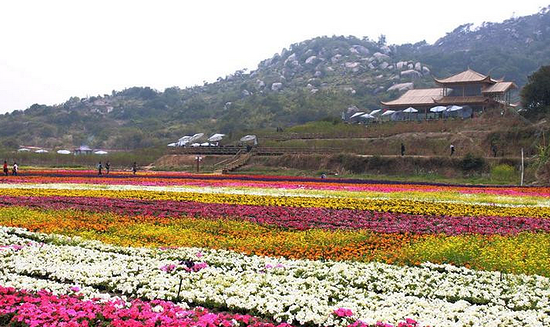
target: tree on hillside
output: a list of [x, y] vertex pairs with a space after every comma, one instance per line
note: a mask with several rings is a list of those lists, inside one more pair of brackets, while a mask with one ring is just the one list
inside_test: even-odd
[[537, 71], [528, 77], [528, 82], [521, 91], [522, 104], [525, 109], [525, 116], [531, 118], [537, 118], [542, 116], [545, 114], [550, 113], [550, 65], [540, 67]]

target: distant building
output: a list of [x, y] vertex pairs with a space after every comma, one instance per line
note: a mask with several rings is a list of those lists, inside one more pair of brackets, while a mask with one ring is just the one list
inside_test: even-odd
[[399, 110], [411, 107], [418, 109], [421, 112], [428, 112], [429, 109], [435, 106], [447, 106], [451, 105], [462, 106], [469, 106], [475, 111], [483, 111], [490, 108], [510, 106], [511, 96], [511, 91], [518, 88], [515, 83], [492, 79], [490, 76], [481, 74], [470, 69], [447, 78], [441, 79], [434, 78], [438, 88], [420, 89], [409, 90], [396, 100], [385, 102], [380, 102], [387, 108], [393, 110]]
[[74, 149], [73, 151], [75, 155], [82, 154], [92, 154], [93, 150], [87, 146], [85, 145], [83, 145], [79, 147]]

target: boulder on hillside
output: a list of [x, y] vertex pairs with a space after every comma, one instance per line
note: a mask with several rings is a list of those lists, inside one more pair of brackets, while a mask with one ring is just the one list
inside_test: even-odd
[[349, 48], [350, 53], [355, 54], [359, 54], [359, 51], [352, 47]]
[[365, 47], [361, 45], [353, 45], [353, 48], [359, 52], [360, 54], [365, 55], [369, 55], [370, 53], [370, 51]]
[[414, 67], [415, 70], [420, 71], [422, 70], [422, 66], [420, 62], [417, 62]]
[[265, 86], [265, 82], [261, 80], [257, 80], [256, 83], [257, 87], [260, 88], [264, 88]]
[[390, 47], [389, 47], [386, 45], [382, 46], [380, 49], [382, 53], [383, 51], [383, 53], [388, 55], [389, 53], [390, 55], [391, 51]]
[[317, 60], [317, 56], [312, 56], [308, 57], [305, 61], [305, 64], [312, 64]]
[[429, 68], [425, 66], [423, 66], [422, 69], [422, 73], [425, 75], [429, 75], [431, 72]]
[[401, 83], [393, 85], [387, 89], [388, 92], [397, 90], [398, 91], [403, 91], [410, 90], [414, 88], [414, 84], [412, 82], [409, 82], [405, 83]]
[[251, 95], [251, 93], [247, 90], [246, 89], [241, 92], [241, 93], [243, 97], [247, 97]]
[[399, 61], [396, 65], [396, 68], [399, 70], [403, 69], [407, 64], [407, 63], [403, 61]]
[[357, 62], [346, 62], [345, 65], [346, 68], [355, 68], [359, 66], [360, 64]]
[[422, 76], [421, 73], [413, 69], [408, 70], [400, 72], [401, 77], [408, 77], [414, 79], [420, 78]]
[[279, 91], [281, 88], [282, 90], [283, 84], [279, 82], [276, 82], [272, 84], [271, 89], [273, 91]]
[[330, 59], [333, 64], [337, 63], [341, 58], [342, 56], [343, 55], [337, 54], [335, 55]]
[[380, 61], [390, 61], [391, 59], [391, 57], [386, 54], [380, 53], [381, 52], [377, 52], [373, 54], [373, 57]]
[[379, 66], [380, 69], [385, 69], [389, 67], [389, 64], [386, 62], [382, 62]]

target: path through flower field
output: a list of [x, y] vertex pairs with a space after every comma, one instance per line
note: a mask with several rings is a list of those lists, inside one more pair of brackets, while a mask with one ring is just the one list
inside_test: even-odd
[[100, 177], [89, 171], [31, 171], [25, 175], [0, 178], [0, 325], [25, 326], [195, 326], [353, 326], [550, 326], [550, 187], [499, 187], [395, 183], [370, 181], [271, 176], [198, 175], [175, 173], [112, 174]]

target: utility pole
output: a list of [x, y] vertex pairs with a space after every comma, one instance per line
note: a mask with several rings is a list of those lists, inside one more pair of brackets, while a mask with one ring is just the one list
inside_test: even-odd
[[521, 148], [521, 173], [520, 186], [523, 186], [524, 182], [524, 150], [525, 149]]

